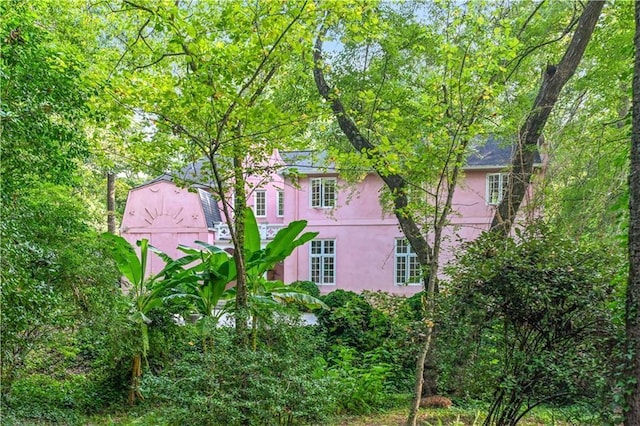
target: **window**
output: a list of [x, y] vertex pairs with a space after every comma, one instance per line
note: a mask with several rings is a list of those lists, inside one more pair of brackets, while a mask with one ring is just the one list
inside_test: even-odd
[[254, 193], [254, 210], [256, 217], [265, 217], [267, 208], [266, 207], [266, 190], [256, 190]]
[[508, 186], [508, 181], [509, 175], [506, 173], [499, 173], [495, 174], [487, 174], [486, 184], [486, 188], [487, 192], [486, 197], [487, 203], [490, 205], [497, 205], [502, 201], [503, 197], [506, 193]]
[[318, 285], [335, 285], [335, 240], [316, 240], [311, 241], [310, 250], [310, 280]]
[[277, 216], [279, 217], [283, 217], [284, 215], [284, 191], [282, 190], [278, 190], [277, 193]]
[[406, 239], [395, 239], [395, 285], [421, 285], [421, 272], [416, 253], [413, 250], [411, 246]]
[[331, 208], [335, 206], [336, 194], [336, 178], [315, 178], [311, 180], [311, 199], [310, 204], [312, 208]]

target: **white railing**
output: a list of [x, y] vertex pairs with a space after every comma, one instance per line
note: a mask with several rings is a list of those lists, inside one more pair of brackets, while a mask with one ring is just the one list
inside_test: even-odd
[[[270, 240], [274, 238], [278, 231], [284, 227], [283, 225], [279, 224], [258, 224], [260, 235], [261, 240]], [[216, 240], [231, 240], [231, 236], [228, 225], [224, 223], [220, 223], [215, 226], [216, 237], [215, 235]]]

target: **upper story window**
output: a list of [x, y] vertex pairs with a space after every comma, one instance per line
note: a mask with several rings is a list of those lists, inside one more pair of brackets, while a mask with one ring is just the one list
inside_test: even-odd
[[499, 204], [502, 200], [507, 191], [508, 185], [509, 174], [505, 173], [497, 173], [493, 174], [486, 174], [486, 200], [489, 205], [495, 205]]
[[284, 191], [282, 190], [278, 190], [277, 193], [277, 216], [279, 217], [283, 217], [284, 215]]
[[266, 190], [256, 190], [254, 193], [254, 212], [256, 217], [264, 217], [267, 215], [266, 196]]
[[310, 280], [318, 285], [335, 285], [335, 240], [312, 240], [310, 246]]
[[406, 239], [395, 239], [395, 285], [421, 285], [421, 272], [419, 263], [416, 254], [409, 243]]
[[335, 207], [336, 201], [336, 178], [311, 178], [310, 206], [313, 208], [330, 208]]

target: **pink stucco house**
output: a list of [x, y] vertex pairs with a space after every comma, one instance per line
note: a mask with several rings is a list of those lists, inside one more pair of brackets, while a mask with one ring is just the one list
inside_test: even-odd
[[[320, 232], [317, 239], [297, 249], [274, 273], [287, 283], [299, 280], [316, 282], [324, 294], [339, 288], [355, 291], [379, 290], [408, 296], [422, 289], [416, 277], [418, 265], [411, 248], [404, 239], [395, 217], [382, 209], [379, 197], [383, 183], [377, 175], [370, 173], [357, 183], [346, 183], [330, 166], [323, 155], [307, 151], [274, 153], [267, 163], [278, 165], [268, 177], [250, 177], [248, 203], [254, 210], [265, 244], [286, 223], [300, 219], [308, 220], [307, 230]], [[202, 240], [221, 247], [231, 247], [228, 229], [220, 214], [220, 207], [203, 185], [192, 185], [190, 189], [177, 186], [170, 175], [163, 175], [130, 191], [122, 222], [121, 234], [132, 243], [144, 237], [171, 256], [178, 256], [177, 244], [192, 245], [194, 240]], [[451, 217], [441, 261], [445, 262], [450, 258], [461, 240], [470, 240], [489, 227], [496, 204], [501, 200], [507, 177], [503, 171], [509, 163], [512, 148], [500, 146], [493, 138], [468, 158], [464, 180], [456, 191], [453, 202], [455, 214]], [[199, 175], [199, 163], [181, 172], [181, 180], [188, 176], [192, 182]], [[164, 265], [159, 258], [153, 258], [150, 267], [155, 273]]]

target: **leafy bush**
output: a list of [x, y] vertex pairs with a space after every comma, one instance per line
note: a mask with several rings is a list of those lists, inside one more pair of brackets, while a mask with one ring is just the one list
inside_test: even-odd
[[78, 374], [70, 375], [64, 378], [57, 378], [44, 374], [32, 374], [16, 381], [13, 385], [11, 394], [7, 396], [5, 409], [3, 415], [9, 413], [15, 420], [17, 424], [23, 424], [28, 421], [43, 421], [67, 424], [80, 424], [83, 417], [88, 413], [94, 413], [97, 406], [103, 406], [100, 402], [102, 388], [100, 382], [90, 375]]
[[320, 297], [320, 290], [317, 284], [311, 281], [296, 281], [292, 283], [291, 282], [291, 286], [313, 297], [318, 298]]
[[[479, 373], [483, 383], [495, 393], [485, 424], [511, 424], [541, 402], [573, 403], [581, 399], [598, 399], [610, 392], [606, 387], [607, 362], [617, 343], [610, 337], [616, 335], [609, 308], [613, 288], [611, 279], [619, 265], [606, 252], [595, 247], [588, 247], [562, 238], [542, 226], [534, 225], [522, 231], [514, 238], [502, 239], [487, 233], [472, 243], [456, 265], [450, 295], [449, 332], [461, 323], [460, 333], [454, 333], [449, 337], [467, 343], [461, 347], [468, 361], [456, 360], [460, 368]], [[470, 385], [479, 378], [467, 372], [461, 381], [462, 386]]]
[[318, 312], [319, 328], [326, 333], [329, 347], [326, 352], [329, 372], [338, 382], [340, 408], [342, 412], [364, 413], [389, 407], [390, 401], [395, 401], [394, 395], [410, 393], [413, 385], [413, 374], [417, 347], [416, 342], [422, 325], [407, 298], [394, 296], [381, 292], [365, 292], [358, 294], [342, 290], [337, 290], [324, 296], [324, 301], [331, 309]]
[[394, 400], [388, 397], [397, 391], [390, 384], [388, 379], [394, 368], [391, 364], [379, 360], [374, 352], [370, 352], [361, 357], [357, 353], [355, 349], [343, 346], [336, 346], [329, 358], [330, 362], [327, 368], [327, 373], [334, 381], [337, 394], [338, 413], [360, 414], [367, 413], [390, 407], [389, 402]]
[[[0, 319], [2, 324], [0, 335], [2, 359], [1, 368], [2, 393], [5, 398], [10, 394], [13, 382], [33, 373], [53, 374], [66, 352], [69, 358], [78, 358], [79, 367], [86, 369], [92, 361], [83, 354], [84, 348], [75, 345], [81, 344], [81, 334], [94, 334], [90, 341], [100, 334], [114, 338], [116, 331], [109, 331], [126, 313], [120, 303], [122, 298], [116, 269], [104, 258], [105, 248], [88, 227], [86, 213], [81, 207], [81, 201], [70, 194], [70, 188], [43, 184], [32, 188], [0, 205], [2, 215], [0, 247], [0, 278], [2, 282]], [[106, 339], [101, 347], [95, 346], [91, 356], [109, 358], [112, 340]]]
[[367, 350], [376, 346], [377, 342], [372, 342], [367, 333], [371, 330], [370, 323], [370, 319], [372, 308], [370, 304], [365, 300], [363, 296], [350, 291], [339, 289], [330, 293], [323, 297], [324, 303], [332, 309], [328, 310], [321, 310], [317, 312], [318, 323], [322, 329], [326, 331], [328, 338], [329, 344], [346, 345], [362, 350]]
[[183, 346], [175, 348], [181, 356], [175, 359], [162, 370], [143, 377], [141, 390], [150, 406], [163, 408], [154, 410], [162, 420], [154, 423], [216, 425], [239, 424], [295, 424], [320, 422], [336, 410], [332, 379], [324, 374], [324, 362], [316, 355], [319, 343], [315, 329], [288, 322], [282, 317], [280, 322], [260, 331], [262, 344], [255, 350], [240, 347], [234, 344], [234, 331], [230, 329], [217, 329], [214, 338], [215, 351], [204, 354], [197, 341], [183, 342]]

